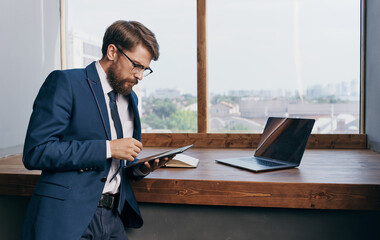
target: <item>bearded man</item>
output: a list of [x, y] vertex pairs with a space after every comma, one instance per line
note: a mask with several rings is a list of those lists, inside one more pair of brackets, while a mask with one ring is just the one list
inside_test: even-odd
[[137, 106], [138, 100], [132, 87], [154, 71], [149, 67], [152, 60], [157, 60], [159, 56], [159, 47], [154, 34], [141, 23], [133, 21], [117, 21], [106, 30], [103, 40], [102, 57], [99, 61], [93, 62], [84, 69], [58, 70], [51, 73], [44, 82], [35, 100], [26, 136], [23, 155], [23, 163], [27, 169], [41, 170], [41, 176], [30, 201], [23, 228], [21, 239], [55, 240], [92, 239], [127, 239], [125, 227], [137, 228], [142, 226], [143, 222], [134, 194], [129, 181], [141, 179], [151, 172], [163, 165], [170, 159], [157, 159], [151, 164], [147, 163], [133, 167], [127, 166], [134, 163], [143, 147], [141, 141], [141, 124]]

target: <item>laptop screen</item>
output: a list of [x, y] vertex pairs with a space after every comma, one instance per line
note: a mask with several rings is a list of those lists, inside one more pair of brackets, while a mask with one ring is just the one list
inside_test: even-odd
[[315, 121], [314, 119], [281, 118], [269, 117], [255, 154], [256, 157], [261, 157], [279, 160], [291, 163], [299, 164], [303, 155], [305, 149]]

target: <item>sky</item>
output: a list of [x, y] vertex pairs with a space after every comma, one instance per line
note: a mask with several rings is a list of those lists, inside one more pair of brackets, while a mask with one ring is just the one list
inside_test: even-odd
[[[359, 79], [360, 69], [360, 0], [207, 0], [207, 44], [208, 90], [213, 93], [226, 93], [230, 90], [282, 89], [303, 91], [308, 87], [319, 84], [323, 85]], [[141, 0], [137, 1], [125, 0], [68, 0], [68, 27], [101, 39], [106, 28], [115, 21], [120, 19], [140, 21], [155, 33], [160, 45], [160, 59], [150, 65], [154, 73], [142, 81], [140, 86], [152, 92], [160, 88], [180, 88], [186, 93], [196, 94], [197, 61], [196, 56], [196, 0]]]

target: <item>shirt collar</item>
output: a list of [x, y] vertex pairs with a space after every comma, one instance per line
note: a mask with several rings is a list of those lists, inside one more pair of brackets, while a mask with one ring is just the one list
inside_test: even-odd
[[99, 61], [96, 61], [95, 65], [100, 79], [104, 94], [105, 95], [109, 94], [107, 93], [113, 90], [111, 86], [108, 81], [107, 76], [104, 70], [100, 64]]

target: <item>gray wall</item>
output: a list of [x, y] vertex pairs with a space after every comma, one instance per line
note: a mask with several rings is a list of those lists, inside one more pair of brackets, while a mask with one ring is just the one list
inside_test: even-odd
[[7, 0], [1, 2], [0, 13], [0, 65], [1, 69], [0, 106], [1, 115], [0, 120], [0, 158], [10, 154], [21, 153], [27, 126], [32, 109], [32, 104], [37, 93], [43, 81], [49, 72], [60, 67], [60, 35], [59, 0]]
[[[195, 239], [204, 240], [249, 240], [253, 239], [264, 240], [280, 239], [285, 240], [297, 240], [301, 239], [316, 240], [356, 239], [377, 240], [380, 233], [378, 228], [380, 221], [380, 212], [360, 211], [303, 210], [297, 209], [257, 208], [183, 205], [155, 204], [139, 204], [144, 220], [144, 226], [140, 229], [128, 229], [127, 233], [130, 240], [137, 240], [141, 239], [158, 240], [162, 239], [169, 240], [191, 240]], [[0, 196], [0, 210], [1, 216], [8, 216], [0, 218], [0, 233], [1, 239], [8, 240], [18, 239], [29, 197], [4, 197]]]
[[367, 24], [366, 59], [366, 97], [365, 101], [366, 107], [365, 111], [366, 113], [365, 127], [368, 138], [369, 147], [374, 150], [380, 152], [380, 27], [380, 1], [376, 0], [367, 0]]
[[170, 239], [191, 240], [195, 239], [202, 240], [273, 240], [277, 239], [284, 240], [299, 240], [303, 239], [312, 240], [362, 239], [371, 240], [377, 240], [380, 233], [378, 227], [380, 223], [380, 212], [360, 211], [345, 211], [290, 209], [271, 208], [235, 207], [178, 205], [154, 204], [140, 204], [142, 213], [145, 223], [141, 229], [129, 229], [127, 232], [130, 240], [147, 239], [151, 240]]

